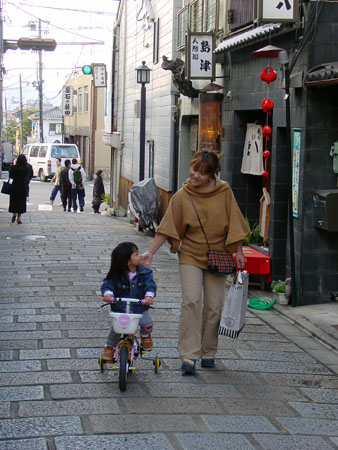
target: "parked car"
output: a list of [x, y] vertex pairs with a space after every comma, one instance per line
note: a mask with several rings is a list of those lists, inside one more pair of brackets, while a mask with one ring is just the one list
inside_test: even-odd
[[80, 156], [79, 151], [76, 145], [72, 143], [67, 144], [51, 143], [34, 143], [32, 144], [27, 144], [23, 149], [23, 154], [25, 154], [28, 162], [32, 165], [34, 177], [39, 177], [42, 182], [52, 178], [55, 173], [56, 167], [55, 158], [61, 158], [61, 163], [63, 167], [66, 159], [71, 159], [75, 158], [80, 161]]

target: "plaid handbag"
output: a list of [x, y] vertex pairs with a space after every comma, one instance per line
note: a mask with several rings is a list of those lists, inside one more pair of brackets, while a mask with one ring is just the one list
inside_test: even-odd
[[209, 249], [207, 253], [208, 261], [208, 271], [211, 273], [221, 275], [227, 275], [232, 274], [236, 272], [236, 265], [232, 254], [224, 252], [219, 252], [211, 250], [210, 246], [200, 219], [194, 203], [192, 198], [190, 194], [188, 194], [193, 206], [196, 215], [205, 238]]

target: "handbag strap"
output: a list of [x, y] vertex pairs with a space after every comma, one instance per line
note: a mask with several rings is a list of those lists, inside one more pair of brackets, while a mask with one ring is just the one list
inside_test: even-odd
[[190, 194], [188, 194], [188, 195], [190, 199], [196, 215], [198, 220], [203, 233], [208, 246], [209, 252], [211, 249], [209, 243], [207, 239], [207, 237], [203, 227], [198, 213], [192, 198]]

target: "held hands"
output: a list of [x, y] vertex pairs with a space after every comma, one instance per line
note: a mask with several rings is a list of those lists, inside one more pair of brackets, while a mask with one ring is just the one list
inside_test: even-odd
[[149, 267], [151, 264], [153, 256], [149, 251], [146, 251], [146, 252], [142, 254], [142, 263], [147, 266]]

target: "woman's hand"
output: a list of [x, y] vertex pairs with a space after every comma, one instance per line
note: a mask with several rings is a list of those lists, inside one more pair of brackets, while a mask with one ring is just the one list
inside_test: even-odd
[[246, 261], [247, 261], [243, 253], [242, 249], [240, 250], [238, 250], [236, 254], [236, 259], [237, 267], [241, 269], [244, 268]]
[[111, 303], [114, 299], [113, 295], [109, 294], [107, 294], [103, 296], [102, 299], [104, 302]]
[[143, 305], [144, 304], [149, 306], [154, 304], [154, 300], [153, 297], [149, 296], [145, 296], [144, 301]]
[[147, 266], [149, 267], [151, 264], [153, 256], [149, 251], [146, 251], [146, 252], [142, 254], [142, 263]]

